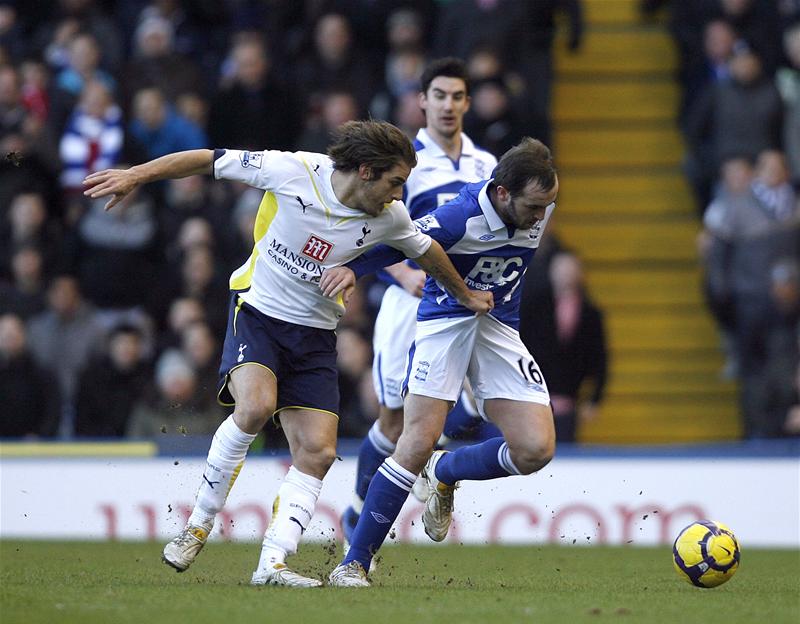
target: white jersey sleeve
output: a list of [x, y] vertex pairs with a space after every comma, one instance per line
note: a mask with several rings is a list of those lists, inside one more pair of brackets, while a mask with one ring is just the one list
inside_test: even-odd
[[268, 151], [252, 151], [226, 149], [215, 150], [213, 170], [215, 179], [224, 179], [242, 182], [256, 188], [267, 190], [275, 190], [279, 184], [285, 182], [288, 174], [291, 178], [291, 173], [297, 169], [297, 160], [293, 153], [272, 150]]
[[431, 237], [418, 230], [413, 223], [407, 210], [401, 202], [394, 202], [386, 209], [391, 210], [393, 218], [393, 227], [388, 236], [384, 238], [384, 243], [400, 251], [408, 258], [416, 258], [427, 252], [432, 242]]

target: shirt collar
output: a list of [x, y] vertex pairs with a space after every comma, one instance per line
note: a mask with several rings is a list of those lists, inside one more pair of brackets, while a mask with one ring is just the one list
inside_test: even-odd
[[[427, 132], [426, 128], [421, 128], [418, 132], [416, 139], [422, 143], [430, 154], [435, 157], [445, 157], [449, 158], [442, 149]], [[473, 156], [475, 149], [475, 145], [467, 135], [462, 132], [461, 137], [462, 145], [461, 156]]]
[[488, 187], [492, 180], [488, 180], [484, 185], [479, 192], [478, 197], [478, 201], [481, 209], [486, 219], [491, 231], [498, 231], [507, 227], [495, 210], [488, 195]]

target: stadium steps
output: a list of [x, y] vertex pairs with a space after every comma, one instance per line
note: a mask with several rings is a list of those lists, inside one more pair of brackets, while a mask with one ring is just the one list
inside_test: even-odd
[[553, 95], [554, 147], [563, 184], [553, 226], [564, 244], [576, 250], [586, 263], [588, 289], [606, 314], [610, 356], [610, 380], [600, 418], [582, 429], [581, 440], [594, 443], [678, 443], [733, 439], [740, 436], [735, 384], [721, 379], [722, 360], [717, 332], [703, 300], [695, 242], [700, 228], [680, 166], [684, 148], [674, 121], [679, 95], [674, 79], [677, 56], [664, 23], [642, 20], [638, 11], [639, 0], [584, 0], [587, 28], [583, 47], [577, 54], [566, 51], [564, 32], [556, 42], [556, 78]]

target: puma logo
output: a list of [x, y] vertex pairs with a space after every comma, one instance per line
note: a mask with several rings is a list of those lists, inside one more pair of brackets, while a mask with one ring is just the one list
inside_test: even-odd
[[306, 208], [307, 208], [313, 205], [313, 203], [312, 203], [305, 204], [303, 200], [299, 195], [294, 198], [299, 202], [301, 208], [304, 215], [306, 212]]

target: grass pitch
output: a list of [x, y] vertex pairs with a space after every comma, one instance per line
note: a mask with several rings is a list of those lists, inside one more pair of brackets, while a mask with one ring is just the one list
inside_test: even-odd
[[[161, 543], [0, 542], [0, 622], [6, 623], [181, 623], [298, 622], [303, 624], [466, 623], [496, 624], [503, 623], [660, 622], [793, 623], [800, 622], [800, 551], [743, 550], [741, 569], [727, 584], [715, 589], [700, 590], [679, 579], [672, 568], [669, 548], [558, 547], [478, 547], [456, 546], [432, 547], [388, 546], [382, 550], [382, 560], [371, 590], [254, 588], [247, 585], [259, 553], [258, 544], [211, 543], [190, 570], [179, 575], [160, 562]], [[324, 578], [340, 556], [331, 546], [308, 544], [292, 562], [297, 571]]]

